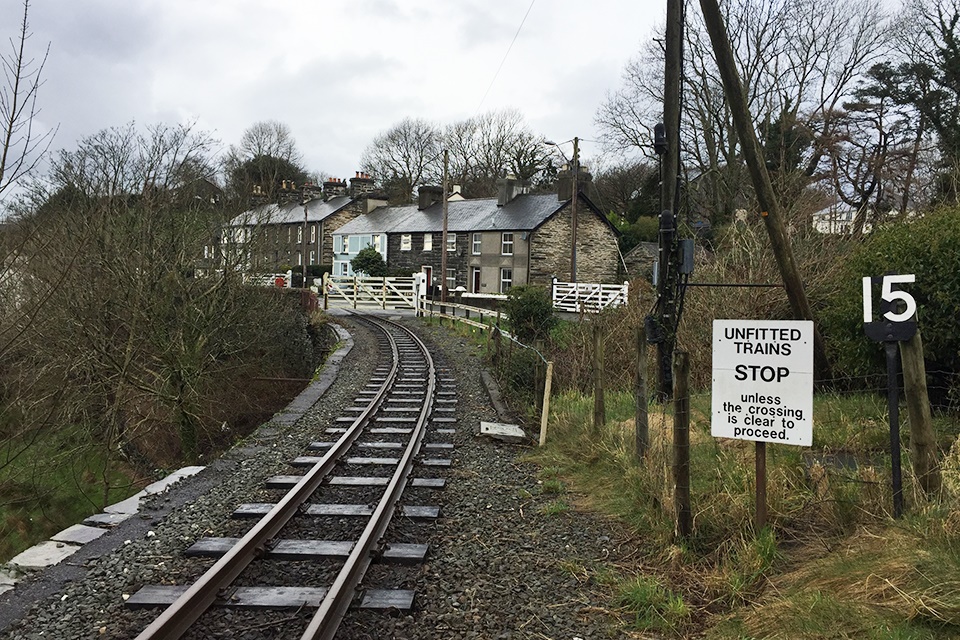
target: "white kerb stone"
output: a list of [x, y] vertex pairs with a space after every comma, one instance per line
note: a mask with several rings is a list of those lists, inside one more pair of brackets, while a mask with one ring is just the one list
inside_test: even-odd
[[71, 526], [56, 534], [50, 539], [56, 542], [62, 542], [80, 545], [85, 544], [94, 540], [106, 533], [105, 529], [77, 524]]
[[22, 552], [10, 560], [10, 564], [27, 569], [38, 569], [57, 564], [76, 552], [81, 547], [61, 542], [45, 541]]
[[524, 431], [518, 425], [502, 423], [484, 422], [480, 423], [479, 435], [493, 438], [501, 441], [513, 443], [526, 443], [528, 439]]

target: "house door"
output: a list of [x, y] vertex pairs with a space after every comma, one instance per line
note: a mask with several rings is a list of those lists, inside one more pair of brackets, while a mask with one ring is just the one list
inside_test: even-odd
[[472, 267], [472, 293], [480, 293], [481, 285], [481, 276], [480, 278], [481, 270], [479, 267]]
[[435, 290], [434, 285], [432, 273], [433, 270], [431, 266], [425, 265], [421, 267], [421, 271], [425, 276], [427, 296], [432, 299]]

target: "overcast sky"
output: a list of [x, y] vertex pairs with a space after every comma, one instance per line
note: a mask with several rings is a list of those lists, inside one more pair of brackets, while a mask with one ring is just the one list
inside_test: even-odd
[[[443, 125], [487, 111], [509, 107], [519, 108], [534, 131], [559, 142], [574, 137], [597, 139], [593, 116], [608, 91], [616, 89], [624, 65], [664, 20], [665, 0], [536, 0], [531, 7], [530, 0], [286, 0], [33, 0], [30, 9], [31, 51], [38, 53], [51, 43], [40, 98], [39, 128], [60, 126], [52, 148], [73, 148], [80, 137], [134, 120], [141, 124], [195, 122], [227, 146], [237, 143], [245, 129], [259, 120], [277, 120], [289, 125], [310, 169], [335, 177], [353, 177], [363, 151], [375, 135], [410, 115]], [[22, 0], [0, 0], [3, 37], [14, 35]], [[494, 77], [529, 8], [529, 14], [495, 81]], [[597, 143], [583, 142], [583, 153], [588, 158], [600, 151]]]

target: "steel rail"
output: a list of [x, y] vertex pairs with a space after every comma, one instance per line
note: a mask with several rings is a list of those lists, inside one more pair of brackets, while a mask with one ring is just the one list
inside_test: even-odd
[[371, 416], [382, 404], [399, 371], [400, 361], [396, 340], [388, 331], [384, 331], [390, 341], [392, 360], [390, 372], [371, 402], [330, 449], [278, 503], [265, 515], [224, 555], [143, 631], [137, 636], [135, 640], [175, 640], [181, 637], [214, 602], [219, 592], [230, 584], [255, 558], [259, 557], [266, 546], [298, 511], [301, 505], [317, 490], [324, 479], [332, 471], [342, 454], [352, 445]]
[[346, 613], [357, 594], [357, 588], [373, 559], [375, 549], [382, 539], [413, 469], [413, 460], [418, 453], [431, 415], [436, 384], [436, 370], [431, 356], [425, 344], [413, 332], [399, 324], [386, 320], [382, 320], [398, 327], [410, 336], [423, 353], [429, 372], [424, 404], [421, 408], [414, 431], [401, 459], [382, 497], [344, 565], [301, 638], [301, 640], [332, 640]]

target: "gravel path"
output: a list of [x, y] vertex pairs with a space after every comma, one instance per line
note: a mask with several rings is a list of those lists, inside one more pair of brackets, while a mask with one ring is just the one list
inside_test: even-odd
[[[348, 619], [337, 638], [350, 639], [581, 639], [629, 637], [606, 607], [602, 588], [590, 578], [596, 568], [631, 555], [633, 541], [618, 539], [616, 524], [574, 509], [551, 514], [549, 507], [559, 498], [572, 505], [576, 497], [542, 494], [534, 466], [522, 460], [527, 447], [494, 442], [473, 436], [478, 422], [499, 420], [479, 377], [483, 362], [479, 350], [445, 328], [427, 326], [412, 318], [405, 318], [440, 354], [441, 364], [455, 373], [459, 394], [453, 468], [446, 472], [450, 486], [430, 498], [442, 507], [439, 521], [419, 526], [418, 536], [431, 544], [427, 563], [410, 571], [403, 586], [417, 589], [416, 609], [409, 615], [393, 617], [366, 611]], [[219, 534], [235, 505], [246, 500], [271, 475], [289, 472], [286, 462], [297, 455], [350, 404], [375, 363], [373, 339], [365, 328], [340, 316], [336, 319], [353, 335], [354, 344], [328, 391], [293, 424], [268, 423], [195, 477], [182, 481], [166, 494], [152, 499], [140, 514], [85, 547], [66, 562], [33, 577], [0, 598], [0, 637], [12, 639], [133, 638], [158, 611], [131, 611], [123, 606], [124, 595], [133, 593], [142, 585], [169, 582], [189, 565], [180, 554], [196, 537]], [[246, 627], [232, 638], [299, 638], [284, 625], [267, 627], [253, 615], [237, 614], [236, 621]]]

